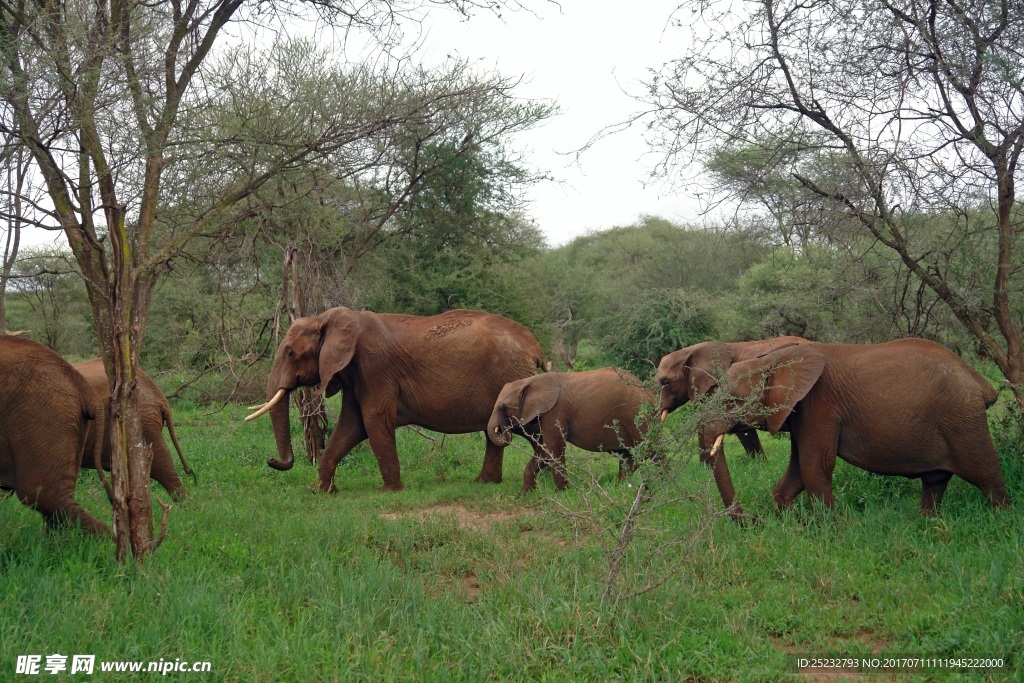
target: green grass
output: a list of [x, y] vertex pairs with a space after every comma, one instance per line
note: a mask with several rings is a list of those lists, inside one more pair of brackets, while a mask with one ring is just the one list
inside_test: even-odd
[[[1024, 453], [1007, 448], [1002, 467], [1017, 509], [993, 513], [975, 488], [957, 479], [950, 484], [939, 519], [918, 516], [919, 482], [874, 476], [841, 462], [835, 471], [836, 507], [831, 513], [800, 505], [778, 516], [768, 494], [787, 463], [788, 442], [765, 437], [769, 461], [749, 460], [730, 436], [731, 467], [743, 505], [763, 521], [744, 529], [723, 518], [715, 520], [674, 579], [654, 591], [623, 602], [602, 601], [607, 561], [594, 537], [578, 532], [559, 511], [582, 506], [580, 489], [556, 494], [546, 474], [537, 493], [518, 496], [525, 455], [509, 448], [502, 485], [473, 484], [482, 462], [482, 434], [429, 439], [403, 428], [399, 444], [406, 491], [383, 494], [373, 453], [361, 446], [338, 471], [336, 496], [309, 492], [316, 472], [301, 458], [290, 472], [271, 471], [264, 461], [274, 454], [269, 420], [243, 425], [237, 405], [211, 416], [192, 405], [175, 406], [179, 437], [199, 477], [190, 499], [172, 509], [169, 537], [143, 566], [116, 564], [111, 546], [72, 532], [47, 533], [40, 516], [8, 498], [0, 506], [0, 681], [13, 680], [17, 654], [95, 654], [98, 660], [209, 660], [213, 672], [169, 674], [167, 680], [266, 681], [693, 680], [801, 680], [792, 663], [794, 654], [952, 656], [1004, 656], [1004, 671], [975, 673], [973, 678], [1024, 680], [1024, 519]], [[93, 472], [84, 473], [76, 496], [85, 507], [109, 522], [110, 513]], [[693, 533], [694, 508], [686, 505], [654, 517], [672, 537]], [[684, 471], [696, 490], [710, 493], [711, 472], [694, 463]], [[628, 495], [629, 488], [614, 484], [615, 459], [600, 459], [601, 481]], [[900, 680], [948, 679], [947, 673], [900, 674]], [[455, 505], [473, 513], [468, 526], [457, 523]], [[626, 566], [627, 581], [642, 582], [638, 563]], [[99, 673], [75, 680], [131, 680]], [[51, 679], [46, 673], [16, 680]]]

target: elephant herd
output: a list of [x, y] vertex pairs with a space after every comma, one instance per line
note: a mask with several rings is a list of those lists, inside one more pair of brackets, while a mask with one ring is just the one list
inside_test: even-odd
[[[106, 426], [110, 396], [109, 383], [102, 361], [98, 359], [72, 365], [44, 345], [26, 338], [4, 334], [0, 339], [0, 495], [13, 491], [24, 504], [40, 512], [50, 527], [72, 522], [93, 534], [110, 536], [109, 529], [75, 502], [73, 495], [80, 468], [95, 468], [97, 458], [108, 471], [111, 457], [110, 436]], [[138, 377], [143, 435], [153, 452], [151, 477], [158, 482], [177, 500], [189, 494], [176, 472], [162, 433], [165, 425], [186, 473], [191, 473], [177, 440], [169, 403], [151, 378], [140, 370]]]
[[[278, 349], [267, 383], [267, 402], [245, 419], [250, 420], [270, 412], [279, 454], [268, 465], [287, 470], [294, 463], [289, 434], [288, 394], [301, 386], [316, 386], [326, 396], [343, 393], [341, 416], [319, 463], [319, 489], [333, 492], [336, 466], [357, 444], [369, 439], [387, 491], [403, 488], [394, 434], [397, 426], [416, 425], [444, 433], [486, 432], [484, 463], [477, 482], [501, 482], [503, 451], [515, 433], [527, 438], [535, 451], [524, 473], [523, 491], [533, 488], [539, 468], [550, 463], [557, 488], [566, 486], [564, 451], [567, 441], [587, 450], [619, 453], [623, 458], [620, 475], [632, 468], [631, 448], [643, 440], [647, 425], [639, 407], [659, 400], [629, 373], [612, 368], [580, 373], [552, 373], [538, 342], [525, 327], [498, 315], [462, 309], [431, 317], [353, 311], [335, 307], [318, 316], [295, 320]], [[773, 493], [778, 506], [787, 507], [801, 491], [832, 506], [832, 474], [837, 456], [871, 472], [923, 479], [922, 512], [934, 512], [951, 477], [954, 473], [978, 487], [993, 506], [1010, 504], [984, 412], [996, 399], [996, 390], [964, 361], [940, 345], [920, 339], [906, 339], [878, 345], [829, 345], [791, 336], [773, 339], [738, 343], [707, 342], [673, 352], [662, 359], [657, 372], [662, 419], [679, 406], [722, 389], [728, 401], [747, 411], [733, 418], [708, 422], [699, 435], [702, 457], [712, 467], [723, 501], [735, 518], [742, 515], [720, 445], [724, 433], [737, 433], [749, 453], [761, 449], [754, 429], [791, 432], [791, 463]]]
[[[270, 413], [278, 455], [267, 464], [282, 471], [293, 467], [288, 397], [297, 387], [314, 387], [324, 397], [342, 393], [342, 412], [318, 465], [318, 489], [335, 493], [334, 476], [341, 459], [365, 439], [376, 457], [386, 492], [403, 489], [395, 433], [398, 426], [415, 425], [443, 433], [484, 432], [484, 460], [477, 482], [501, 482], [504, 449], [516, 433], [530, 441], [534, 452], [524, 471], [523, 492], [534, 487], [539, 469], [550, 464], [557, 489], [567, 485], [564, 451], [568, 442], [585, 450], [620, 454], [620, 478], [634, 467], [632, 454], [651, 424], [645, 405], [659, 408], [662, 420], [679, 406], [716, 393], [730, 409], [704, 422], [698, 434], [702, 460], [710, 465], [725, 506], [736, 520], [743, 518], [720, 442], [725, 433], [736, 433], [749, 454], [761, 450], [755, 430], [790, 432], [791, 461], [772, 494], [780, 509], [789, 506], [800, 492], [832, 506], [832, 474], [837, 456], [870, 472], [922, 479], [921, 511], [935, 512], [953, 474], [977, 486], [994, 507], [1010, 504], [985, 412], [997, 397], [991, 385], [956, 355], [938, 344], [914, 338], [873, 345], [831, 345], [790, 337], [738, 343], [705, 342], [665, 355], [656, 372], [661, 400], [631, 374], [614, 368], [572, 373], [554, 373], [535, 337], [520, 323], [482, 311], [456, 310], [430, 317], [337, 309], [294, 321], [277, 350], [267, 381], [266, 400], [246, 421]], [[42, 345], [21, 337], [1, 336], [0, 341], [0, 487], [43, 514], [49, 525], [72, 522], [97, 535], [110, 532], [72, 499], [79, 469], [99, 461], [109, 469], [110, 445], [105, 427], [110, 388], [100, 359], [73, 366]], [[144, 435], [154, 452], [151, 476], [177, 498], [187, 495], [162, 436], [165, 424], [185, 469], [167, 401], [148, 375], [139, 373]]]

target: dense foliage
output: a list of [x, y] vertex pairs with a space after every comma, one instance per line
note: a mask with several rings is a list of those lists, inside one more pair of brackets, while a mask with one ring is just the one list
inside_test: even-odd
[[[454, 308], [479, 308], [506, 315], [530, 327], [559, 367], [585, 369], [615, 364], [647, 377], [664, 353], [707, 339], [743, 340], [790, 334], [831, 343], [876, 343], [909, 335], [937, 340], [972, 360], [985, 355], [946, 309], [890, 255], [867, 244], [858, 249], [826, 239], [809, 240], [803, 247], [776, 241], [757, 224], [702, 230], [647, 216], [633, 225], [585, 235], [557, 248], [545, 245], [536, 227], [517, 214], [465, 206], [481, 200], [452, 195], [453, 188], [442, 185], [401, 216], [381, 244], [351, 264], [346, 258], [353, 234], [344, 217], [306, 199], [267, 209], [256, 218], [262, 225], [244, 236], [200, 243], [166, 275], [156, 291], [142, 360], [151, 372], [175, 371], [181, 377], [200, 380], [182, 390], [201, 400], [222, 399], [234, 394], [259, 394], [263, 365], [287, 324], [284, 257], [289, 246], [299, 250], [302, 314], [315, 314], [335, 304], [378, 311], [430, 315]], [[74, 357], [95, 356], [87, 304], [67, 262], [52, 254], [28, 251], [20, 263], [19, 272], [40, 274], [20, 281], [9, 295], [8, 328], [32, 330], [31, 335]], [[476, 218], [472, 225], [457, 217], [464, 210]], [[486, 171], [458, 182], [477, 182]]]

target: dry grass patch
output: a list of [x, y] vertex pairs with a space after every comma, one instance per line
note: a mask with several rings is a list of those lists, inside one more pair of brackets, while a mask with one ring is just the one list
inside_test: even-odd
[[454, 503], [440, 503], [428, 507], [394, 512], [381, 513], [380, 516], [385, 519], [394, 520], [406, 518], [425, 519], [433, 517], [454, 517], [459, 528], [482, 532], [488, 532], [493, 525], [533, 517], [539, 513], [535, 510], [527, 509], [512, 511], [505, 511], [483, 512], [469, 509], [460, 504]]

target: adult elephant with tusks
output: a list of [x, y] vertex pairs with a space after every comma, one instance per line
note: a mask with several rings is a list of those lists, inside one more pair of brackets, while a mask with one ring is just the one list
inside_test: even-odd
[[[267, 402], [245, 420], [251, 420], [270, 411], [279, 458], [267, 462], [274, 469], [289, 470], [294, 462], [289, 433], [288, 394], [300, 386], [318, 386], [317, 393], [330, 397], [340, 391], [343, 395], [341, 415], [319, 462], [319, 487], [321, 491], [337, 492], [333, 480], [339, 461], [366, 438], [377, 459], [385, 492], [403, 489], [394, 433], [398, 426], [415, 425], [443, 433], [484, 432], [495, 401], [504, 384], [550, 369], [539, 343], [523, 325], [499, 315], [470, 310], [455, 310], [429, 317], [360, 311], [337, 307], [316, 316], [295, 319], [277, 350], [267, 384]], [[500, 483], [502, 479], [503, 449], [485, 438], [485, 456], [478, 482]]]
[[[994, 507], [1010, 504], [985, 412], [998, 396], [992, 386], [963, 360], [939, 344], [920, 339], [902, 339], [882, 344], [866, 345], [823, 344], [806, 341], [775, 343], [755, 357], [737, 362], [728, 344], [706, 342], [677, 351], [662, 358], [656, 377], [662, 387], [661, 408], [664, 415], [695, 396], [722, 389], [743, 404], [740, 417], [704, 428], [707, 440], [731, 430], [737, 422], [775, 433], [785, 428], [791, 433], [791, 458], [787, 469], [772, 494], [780, 508], [788, 507], [802, 490], [829, 507], [833, 504], [832, 476], [837, 456], [870, 472], [922, 479], [921, 513], [935, 513], [950, 478], [955, 474], [976, 486]], [[724, 456], [711, 450], [716, 482], [725, 504], [735, 516], [741, 515]]]
[[[763, 340], [736, 342], [719, 342], [698, 344], [687, 348], [686, 360], [675, 369], [674, 381], [682, 393], [677, 405], [690, 401], [694, 401], [708, 393], [717, 381], [717, 374], [730, 364], [747, 361], [783, 347], [806, 342], [804, 338], [792, 336], [781, 336]], [[749, 456], [765, 456], [756, 430], [749, 425], [735, 422], [724, 432], [735, 434]], [[711, 442], [719, 432], [706, 428], [697, 431], [701, 461], [713, 466], [715, 454], [725, 454], [721, 438], [716, 442], [714, 452], [711, 447]], [[675, 409], [662, 405], [661, 420], [665, 420], [670, 411]], [[668, 375], [664, 374], [657, 377], [664, 387]]]

